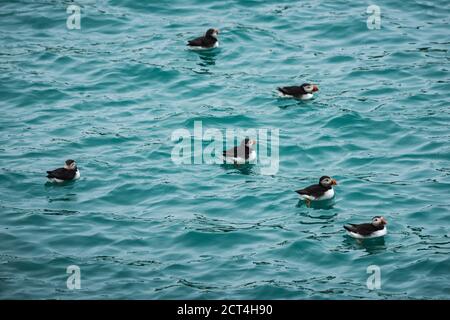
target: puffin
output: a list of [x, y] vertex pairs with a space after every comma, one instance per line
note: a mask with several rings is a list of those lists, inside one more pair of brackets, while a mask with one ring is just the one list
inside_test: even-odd
[[323, 176], [319, 179], [319, 183], [314, 185], [309, 186], [303, 189], [297, 190], [294, 192], [298, 193], [300, 198], [306, 202], [307, 206], [310, 206], [311, 201], [317, 201], [328, 200], [333, 198], [335, 194], [334, 192], [333, 185], [337, 185], [337, 181], [329, 176]]
[[207, 30], [204, 36], [191, 40], [189, 40], [187, 46], [194, 49], [208, 49], [215, 48], [219, 46], [218, 35], [220, 30], [211, 28]]
[[226, 162], [231, 162], [235, 164], [242, 164], [252, 161], [256, 159], [256, 151], [251, 147], [256, 144], [256, 141], [249, 138], [245, 138], [240, 145], [232, 148], [223, 152], [223, 157]]
[[313, 98], [314, 91], [315, 92], [319, 90], [317, 85], [308, 83], [304, 83], [300, 86], [294, 86], [280, 87], [276, 89], [284, 96], [287, 96], [297, 98], [303, 100], [308, 100]]
[[352, 237], [357, 239], [361, 239], [374, 238], [381, 237], [387, 234], [387, 227], [386, 229], [387, 222], [385, 218], [381, 216], [376, 216], [372, 218], [371, 223], [355, 224], [350, 224], [342, 226], [347, 230], [347, 234]]
[[56, 170], [47, 171], [47, 178], [48, 178], [50, 182], [54, 182], [61, 183], [67, 181], [75, 180], [80, 178], [80, 173], [77, 167], [75, 160], [70, 159], [65, 161], [64, 167], [55, 169]]

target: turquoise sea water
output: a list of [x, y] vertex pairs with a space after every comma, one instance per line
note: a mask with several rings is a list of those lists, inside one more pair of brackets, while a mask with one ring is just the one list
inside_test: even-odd
[[[66, 8], [72, 1], [1, 1], [0, 6], [0, 222], [0, 299], [343, 299], [450, 299], [449, 181], [450, 177], [450, 73], [450, 3], [446, 1], [266, 1], [135, 1], [131, 0], [77, 1], [81, 8], [81, 30], [68, 30]], [[272, 175], [261, 175], [260, 164], [239, 168], [217, 165], [176, 165], [171, 159], [173, 130], [184, 128], [192, 132], [196, 120], [206, 128], [279, 128], [279, 171]], [[316, 182], [325, 173], [339, 180], [333, 206], [306, 208], [292, 191]], [[351, 222], [367, 222], [376, 214], [387, 218], [389, 234], [383, 239], [360, 243], [345, 236], [341, 225]], [[59, 167], [68, 158], [76, 159], [82, 174], [79, 181], [59, 186], [45, 184], [45, 171]], [[274, 90], [278, 86], [297, 84], [308, 81], [318, 83], [320, 90], [313, 101], [304, 102], [278, 98]], [[200, 35], [209, 27], [220, 28], [220, 49], [202, 53], [186, 50], [185, 41]], [[366, 8], [373, 3], [381, 8], [381, 30], [368, 30]], [[68, 265], [78, 265], [81, 271], [81, 290], [69, 290], [66, 285]], [[381, 267], [381, 290], [369, 290], [366, 285], [368, 265]]]

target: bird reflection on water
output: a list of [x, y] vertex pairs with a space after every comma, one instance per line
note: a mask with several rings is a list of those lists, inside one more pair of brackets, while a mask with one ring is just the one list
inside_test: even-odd
[[251, 175], [255, 173], [254, 170], [253, 171], [255, 165], [251, 164], [242, 164], [240, 165], [232, 164], [225, 163], [220, 166], [225, 170], [231, 170], [236, 171], [236, 170], [240, 173], [244, 175]]
[[306, 204], [304, 200], [300, 199], [297, 204], [296, 207], [303, 207], [303, 206], [314, 209], [319, 210], [328, 210], [332, 209], [335, 203], [335, 198], [331, 198], [333, 199], [318, 201], [311, 201], [309, 206]]
[[345, 238], [343, 242], [343, 246], [351, 250], [365, 250], [369, 254], [374, 254], [382, 252], [387, 249], [385, 242], [385, 238], [383, 237], [367, 239], [355, 239], [345, 234]]
[[199, 67], [207, 68], [211, 66], [215, 66], [218, 53], [218, 49], [208, 49], [206, 50], [192, 50], [192, 52], [194, 52], [199, 56], [200, 60], [198, 63]]

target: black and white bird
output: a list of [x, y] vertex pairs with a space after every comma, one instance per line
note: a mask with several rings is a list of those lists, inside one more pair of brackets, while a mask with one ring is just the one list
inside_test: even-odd
[[281, 93], [282, 96], [287, 96], [297, 98], [303, 100], [308, 100], [313, 98], [314, 92], [318, 91], [319, 90], [317, 85], [308, 83], [305, 83], [300, 86], [294, 86], [280, 87], [276, 89]]
[[298, 193], [300, 198], [305, 201], [308, 206], [310, 205], [311, 201], [317, 201], [328, 200], [333, 198], [335, 194], [333, 187], [333, 185], [337, 185], [337, 181], [329, 176], [322, 176], [319, 180], [319, 184], [312, 185], [307, 187], [303, 189], [297, 190], [294, 192]]
[[64, 167], [56, 169], [51, 171], [47, 171], [47, 178], [48, 178], [50, 182], [54, 182], [61, 183], [66, 181], [75, 180], [80, 178], [80, 173], [74, 160], [69, 159], [65, 161], [65, 163]]
[[187, 47], [188, 46], [193, 49], [208, 49], [215, 48], [219, 46], [218, 35], [220, 30], [211, 28], [207, 30], [204, 36], [188, 41]]
[[381, 216], [376, 216], [372, 218], [372, 222], [370, 223], [356, 224], [352, 224], [344, 225], [344, 227], [347, 231], [347, 234], [353, 238], [362, 239], [381, 237], [387, 234], [387, 227], [386, 229], [387, 222], [385, 218]]
[[226, 162], [231, 163], [238, 164], [242, 164], [256, 160], [256, 151], [251, 147], [256, 144], [256, 141], [248, 138], [245, 138], [240, 145], [232, 148], [223, 152], [223, 157]]

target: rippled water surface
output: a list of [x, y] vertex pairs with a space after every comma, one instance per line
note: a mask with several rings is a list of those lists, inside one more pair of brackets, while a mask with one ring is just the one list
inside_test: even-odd
[[[1, 1], [0, 6], [0, 108], [0, 298], [117, 299], [341, 299], [450, 298], [449, 179], [450, 28], [449, 1], [374, 1], [381, 9], [381, 30], [368, 30], [366, 23], [368, 2], [321, 1], [136, 1], [130, 0], [76, 1], [81, 7], [81, 30], [68, 30], [66, 24], [68, 1]], [[171, 160], [173, 130], [185, 128], [192, 133], [195, 121], [201, 121], [204, 128], [276, 128], [280, 129], [279, 172], [264, 176], [258, 163], [251, 168], [202, 164], [177, 166]], [[316, 182], [325, 173], [339, 181], [333, 206], [308, 208], [299, 202], [294, 190]], [[383, 239], [359, 243], [345, 236], [341, 225], [351, 222], [364, 222], [381, 213], [388, 221], [388, 235]], [[59, 166], [69, 157], [77, 160], [82, 176], [78, 182], [57, 186], [46, 184], [45, 171]], [[307, 81], [317, 83], [320, 89], [314, 100], [306, 102], [278, 98], [274, 88]], [[186, 51], [185, 41], [202, 34], [209, 27], [220, 28], [220, 48], [209, 52]], [[381, 290], [368, 290], [366, 268], [372, 264], [381, 267]], [[66, 268], [72, 264], [81, 268], [81, 290], [68, 290]]]

